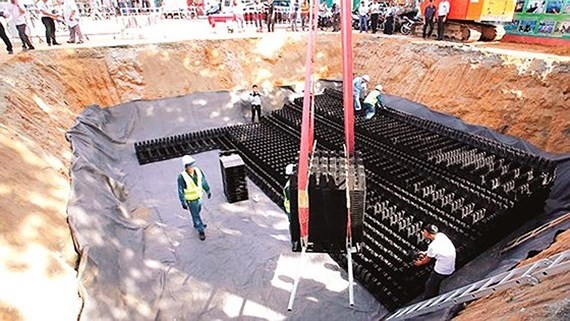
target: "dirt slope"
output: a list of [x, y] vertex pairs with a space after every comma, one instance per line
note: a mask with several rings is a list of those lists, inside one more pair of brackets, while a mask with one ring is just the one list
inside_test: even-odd
[[[0, 160], [4, 167], [0, 174], [0, 283], [8, 285], [9, 291], [0, 291], [0, 320], [69, 320], [80, 308], [73, 279], [75, 258], [65, 219], [65, 206], [69, 188], [68, 164], [71, 155], [63, 134], [72, 125], [74, 117], [88, 104], [110, 106], [135, 99], [152, 99], [186, 94], [191, 92], [248, 88], [254, 83], [266, 87], [302, 81], [305, 57], [305, 42], [301, 36], [272, 35], [261, 39], [237, 39], [221, 41], [198, 41], [170, 44], [51, 50], [19, 54], [0, 66]], [[570, 113], [568, 109], [570, 78], [570, 63], [557, 58], [544, 59], [478, 52], [455, 47], [442, 48], [428, 43], [415, 43], [400, 39], [380, 39], [356, 36], [354, 45], [356, 73], [370, 73], [374, 82], [381, 81], [387, 92], [421, 102], [439, 110], [459, 116], [470, 122], [481, 124], [527, 139], [538, 146], [554, 152], [570, 152]], [[320, 37], [316, 70], [320, 78], [339, 78], [341, 74], [341, 48], [338, 34]]]
[[[510, 289], [487, 297], [467, 306], [454, 320], [458, 321], [479, 320], [567, 320], [570, 315], [570, 282], [570, 274], [561, 274], [548, 279], [534, 286], [527, 285], [517, 288]], [[518, 266], [524, 266], [558, 253], [570, 249], [570, 231], [566, 231], [557, 237], [556, 241], [547, 249], [535, 256], [522, 262]]]

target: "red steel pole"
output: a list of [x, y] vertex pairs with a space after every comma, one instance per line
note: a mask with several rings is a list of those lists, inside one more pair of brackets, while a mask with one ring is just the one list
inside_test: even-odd
[[353, 95], [353, 89], [352, 85], [353, 75], [353, 63], [352, 40], [352, 14], [351, 10], [352, 0], [341, 0], [341, 29], [343, 62], [343, 95], [344, 107], [345, 139], [347, 154], [349, 157], [354, 155], [354, 118]]

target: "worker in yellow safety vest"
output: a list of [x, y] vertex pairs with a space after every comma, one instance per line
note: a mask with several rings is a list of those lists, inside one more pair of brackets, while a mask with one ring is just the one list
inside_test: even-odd
[[375, 115], [377, 107], [385, 108], [384, 106], [382, 93], [383, 89], [382, 85], [378, 84], [374, 90], [369, 93], [366, 97], [364, 101], [364, 105], [366, 112], [365, 119], [371, 119]]
[[193, 221], [193, 226], [199, 233], [199, 239], [203, 241], [206, 239], [204, 229], [208, 226], [202, 222], [200, 214], [202, 206], [202, 198], [204, 191], [210, 199], [211, 197], [211, 191], [205, 176], [201, 169], [197, 167], [195, 159], [188, 155], [181, 157], [184, 169], [177, 178], [179, 199], [184, 210], [189, 210]]

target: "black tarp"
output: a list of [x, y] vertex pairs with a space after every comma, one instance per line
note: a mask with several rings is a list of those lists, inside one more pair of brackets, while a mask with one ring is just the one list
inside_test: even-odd
[[[199, 241], [188, 216], [180, 207], [176, 197], [176, 175], [181, 171], [180, 160], [176, 159], [139, 166], [135, 156], [133, 144], [138, 141], [228, 125], [248, 122], [247, 107], [237, 93], [218, 92], [214, 93], [198, 93], [187, 96], [153, 101], [135, 101], [107, 109], [91, 106], [78, 116], [76, 124], [67, 133], [74, 155], [71, 171], [72, 189], [68, 206], [69, 222], [79, 248], [84, 251], [80, 281], [84, 291], [84, 306], [80, 320], [376, 320], [387, 312], [361, 286], [356, 286], [356, 308], [347, 308], [346, 274], [326, 255], [311, 255], [298, 294], [295, 311], [291, 314], [286, 313], [287, 295], [298, 264], [297, 255], [289, 252], [286, 215], [249, 181], [250, 200], [228, 205], [223, 196], [217, 155], [215, 151], [195, 156], [212, 184], [214, 197], [205, 204], [203, 216], [208, 225], [206, 242]], [[544, 213], [504, 240], [502, 245], [514, 237], [570, 210], [570, 155], [551, 155], [517, 138], [499, 134], [484, 127], [468, 125], [454, 117], [432, 111], [423, 106], [398, 97], [386, 96], [388, 106], [458, 129], [486, 137], [558, 161], [557, 177]], [[456, 288], [481, 278], [490, 273], [498, 273], [511, 267], [526, 257], [528, 252], [547, 248], [556, 230], [568, 227], [562, 225], [506, 253], [500, 254], [500, 243], [460, 270], [444, 284], [444, 289]], [[272, 99], [272, 105], [279, 105], [278, 99]]]

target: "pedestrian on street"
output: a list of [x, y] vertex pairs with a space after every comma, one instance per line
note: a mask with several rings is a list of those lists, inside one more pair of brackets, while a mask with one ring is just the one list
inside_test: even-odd
[[201, 169], [197, 165], [195, 160], [192, 156], [186, 155], [182, 157], [184, 169], [177, 178], [178, 192], [179, 199], [181, 203], [182, 208], [190, 211], [191, 216], [194, 228], [198, 231], [200, 240], [205, 241], [206, 237], [204, 229], [208, 226], [202, 222], [200, 214], [203, 202], [202, 198], [204, 193], [206, 193], [209, 200], [211, 197], [211, 191], [205, 176]]
[[[3, 41], [5, 44], [8, 54], [13, 54], [13, 49], [12, 44], [9, 38], [6, 33], [5, 29], [2, 23], [0, 21], [0, 37]], [[6, 14], [2, 11], [0, 11], [0, 17], [7, 19]]]
[[365, 96], [366, 92], [366, 84], [370, 81], [370, 77], [367, 75], [362, 75], [364, 76], [354, 78], [353, 83], [353, 104], [356, 111], [360, 111], [361, 109], [361, 104], [360, 99]]
[[383, 97], [382, 93], [383, 89], [382, 85], [378, 84], [366, 97], [364, 101], [364, 105], [366, 113], [365, 119], [369, 119], [373, 118], [376, 112], [376, 107], [384, 108]]
[[437, 40], [444, 40], [445, 22], [446, 24], [448, 14], [449, 14], [450, 9], [450, 5], [448, 0], [442, 0], [439, 4], [438, 11], [437, 9], [438, 17], [438, 36]]
[[23, 5], [19, 4], [19, 0], [10, 0], [10, 4], [8, 5], [8, 9], [9, 13], [13, 20], [18, 32], [20, 40], [21, 40], [22, 44], [23, 51], [33, 50], [36, 48], [32, 44], [26, 32], [26, 10]]
[[46, 41], [48, 46], [55, 45], [61, 45], [56, 40], [55, 35], [55, 31], [56, 29], [55, 24], [55, 20], [59, 17], [53, 13], [53, 8], [50, 2], [49, 4], [47, 0], [42, 0], [38, 2], [37, 7], [40, 12], [41, 20], [46, 30]]
[[255, 122], [255, 117], [257, 113], [257, 118], [258, 122], [260, 120], [261, 112], [261, 96], [259, 92], [258, 87], [257, 85], [253, 85], [252, 90], [253, 91], [249, 94], [249, 98], [251, 106], [251, 111], [252, 115], [251, 117], [252, 123]]
[[[429, 0], [429, 2], [425, 8], [424, 11], [424, 20], [423, 33], [423, 37], [424, 39], [428, 38], [432, 38], [431, 37], [434, 27], [434, 19], [436, 11], [436, 7], [432, 0]], [[426, 32], [427, 29], [427, 34]]]
[[440, 287], [443, 280], [444, 280], [454, 273], [455, 269], [456, 251], [455, 247], [449, 238], [443, 233], [439, 232], [439, 229], [434, 224], [426, 224], [422, 229], [422, 234], [424, 238], [428, 239], [430, 243], [426, 252], [420, 252], [419, 258], [414, 261], [414, 266], [420, 266], [428, 264], [433, 259], [437, 260], [433, 270], [425, 285], [424, 300], [434, 297], [439, 295]]

